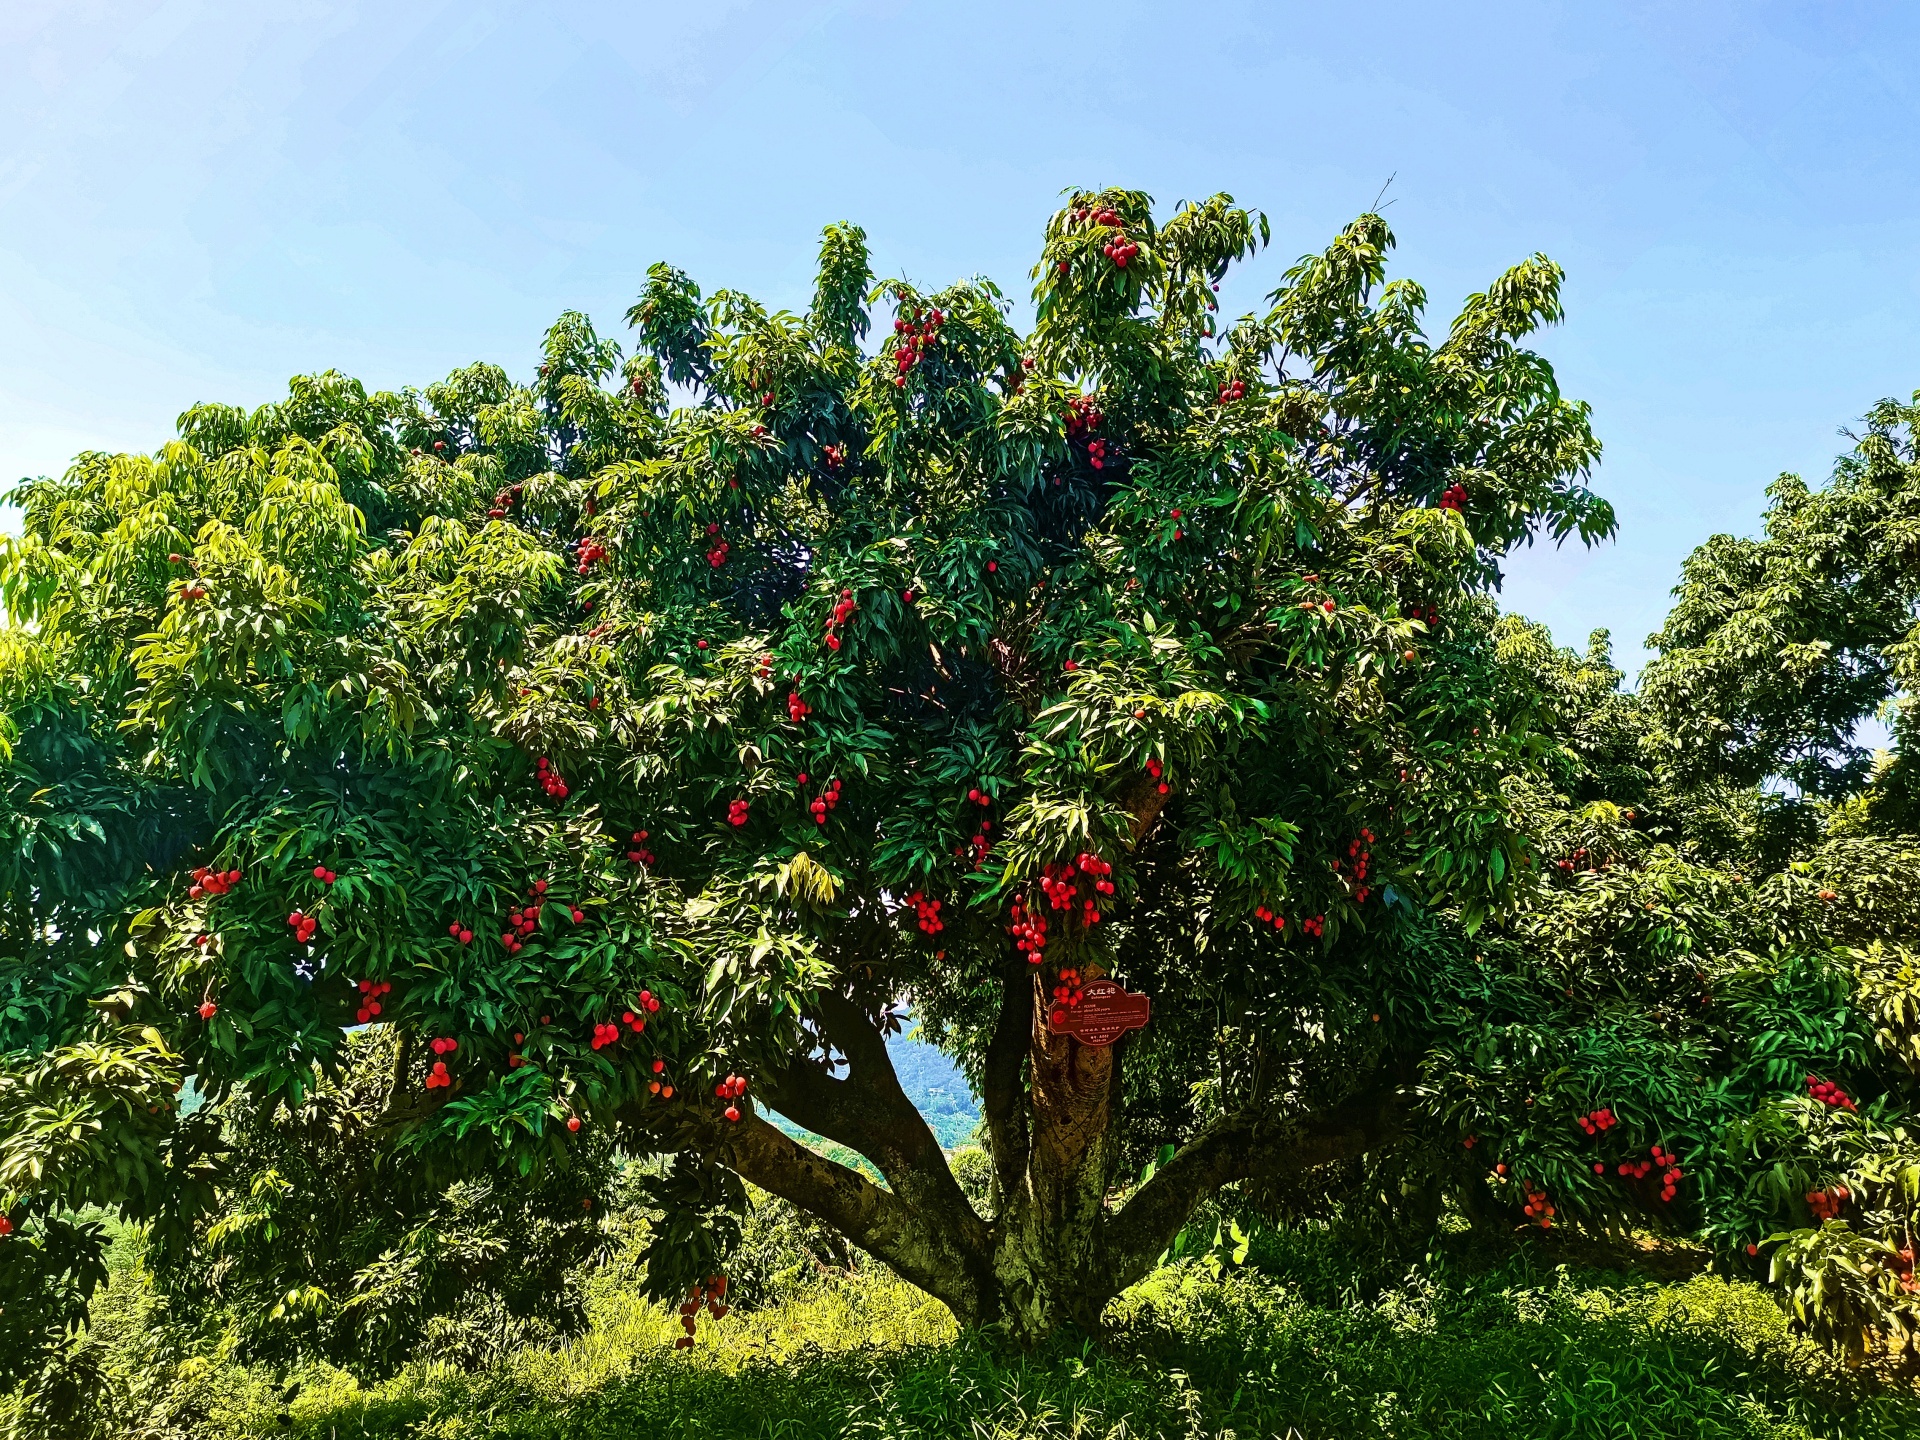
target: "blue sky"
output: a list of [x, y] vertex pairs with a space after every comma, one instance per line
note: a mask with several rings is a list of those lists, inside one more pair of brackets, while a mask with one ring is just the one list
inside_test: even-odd
[[290, 373], [336, 366], [380, 387], [425, 382], [478, 357], [527, 373], [541, 329], [563, 308], [582, 308], [613, 333], [653, 259], [792, 307], [805, 303], [818, 228], [845, 217], [869, 229], [878, 269], [928, 282], [984, 273], [1021, 297], [1043, 220], [1066, 185], [1129, 184], [1170, 203], [1223, 189], [1271, 216], [1275, 246], [1225, 287], [1228, 312], [1254, 307], [1285, 266], [1387, 190], [1400, 247], [1396, 271], [1423, 281], [1441, 327], [1461, 297], [1536, 249], [1568, 268], [1568, 322], [1543, 341], [1569, 393], [1590, 400], [1607, 451], [1596, 481], [1621, 511], [1620, 539], [1593, 554], [1540, 549], [1515, 563], [1506, 598], [1571, 644], [1605, 624], [1631, 666], [1688, 549], [1714, 530], [1752, 530], [1767, 482], [1782, 469], [1823, 476], [1849, 422], [1877, 398], [1920, 388], [1920, 151], [1913, 145], [1920, 11], [1891, 4], [1090, 4], [910, 3], [906, 0], [707, 0], [706, 4], [294, 3], [254, 0], [10, 0], [0, 7], [0, 477], [57, 472], [79, 448], [153, 449], [188, 403], [272, 399]]

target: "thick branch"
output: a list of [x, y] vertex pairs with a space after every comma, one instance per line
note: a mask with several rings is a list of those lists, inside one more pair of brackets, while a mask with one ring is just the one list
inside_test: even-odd
[[995, 1175], [995, 1194], [1001, 1213], [1017, 1190], [1028, 1165], [1030, 1142], [1024, 1075], [1034, 1003], [1033, 984], [1024, 962], [1004, 975], [1001, 1005], [986, 1051], [982, 1074], [982, 1103]]
[[871, 1159], [897, 1195], [925, 1213], [930, 1221], [954, 1231], [958, 1240], [984, 1255], [986, 1228], [961, 1191], [938, 1140], [900, 1085], [883, 1037], [856, 1004], [837, 994], [825, 992], [815, 999], [814, 1014], [824, 1037], [848, 1058], [848, 1076], [838, 1081], [819, 1066], [799, 1059], [771, 1077], [765, 1099], [794, 1121]]
[[1109, 1222], [1104, 1246], [1114, 1294], [1143, 1278], [1202, 1199], [1231, 1182], [1284, 1171], [1298, 1171], [1356, 1156], [1376, 1147], [1397, 1128], [1401, 1112], [1397, 1097], [1374, 1095], [1303, 1122], [1288, 1122], [1246, 1111], [1225, 1117], [1208, 1127], [1154, 1174]]
[[[750, 1113], [735, 1125], [679, 1112], [672, 1120], [689, 1128], [675, 1138], [692, 1138], [707, 1149], [714, 1159], [747, 1180], [805, 1210], [921, 1288], [943, 1300], [961, 1314], [977, 1313], [983, 1301], [975, 1258], [951, 1229], [933, 1223], [905, 1198], [870, 1182], [866, 1177], [803, 1146], [758, 1115]], [[621, 1122], [653, 1134], [662, 1122], [657, 1109], [634, 1104], [620, 1112]]]

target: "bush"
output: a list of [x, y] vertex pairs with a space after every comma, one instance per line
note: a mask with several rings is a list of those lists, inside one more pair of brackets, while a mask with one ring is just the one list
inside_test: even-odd
[[[883, 1440], [1260, 1436], [1351, 1437], [1661, 1436], [1876, 1440], [1920, 1433], [1920, 1399], [1872, 1383], [1790, 1329], [1780, 1308], [1759, 1286], [1704, 1273], [1668, 1285], [1554, 1261], [1568, 1252], [1536, 1244], [1490, 1257], [1472, 1237], [1453, 1237], [1421, 1266], [1398, 1277], [1324, 1228], [1261, 1232], [1245, 1265], [1215, 1274], [1205, 1259], [1163, 1267], [1109, 1308], [1105, 1340], [1064, 1337], [1022, 1354], [958, 1329], [945, 1309], [879, 1266], [829, 1267], [764, 1287], [762, 1304], [701, 1327], [693, 1350], [674, 1353], [675, 1314], [643, 1300], [614, 1266], [587, 1286], [591, 1329], [570, 1344], [525, 1346], [486, 1366], [417, 1360], [386, 1380], [365, 1383], [323, 1364], [281, 1378], [231, 1360], [221, 1345], [182, 1334], [121, 1248], [83, 1357], [98, 1377], [92, 1411], [62, 1424], [0, 1409], [30, 1436], [132, 1435], [232, 1440], [282, 1434], [306, 1440], [589, 1440], [640, 1434]], [[782, 1208], [762, 1202], [753, 1223], [769, 1257], [800, 1242]]]

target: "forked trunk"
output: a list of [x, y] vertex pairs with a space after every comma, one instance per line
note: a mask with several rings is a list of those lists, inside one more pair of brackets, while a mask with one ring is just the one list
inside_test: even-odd
[[[1361, 1153], [1392, 1129], [1396, 1107], [1390, 1096], [1331, 1116], [1283, 1118], [1268, 1111], [1229, 1115], [1208, 1126], [1116, 1209], [1109, 1204], [1117, 1176], [1112, 1120], [1119, 1079], [1116, 1049], [1048, 1033], [1039, 977], [1024, 965], [1006, 977], [1001, 1015], [986, 1056], [982, 1097], [995, 1174], [995, 1212], [983, 1218], [966, 1200], [935, 1137], [898, 1084], [881, 1033], [850, 1001], [827, 996], [815, 1018], [823, 1035], [847, 1057], [846, 1075], [837, 1079], [815, 1064], [797, 1062], [764, 1086], [764, 1099], [793, 1120], [868, 1157], [886, 1180], [884, 1187], [796, 1142], [755, 1114], [734, 1126], [681, 1110], [670, 1121], [705, 1138], [710, 1158], [809, 1212], [949, 1306], [964, 1326], [999, 1329], [1019, 1343], [1031, 1344], [1065, 1326], [1096, 1330], [1106, 1303], [1145, 1275], [1201, 1200], [1230, 1181], [1283, 1170], [1293, 1171]], [[622, 1119], [644, 1129], [662, 1123], [660, 1110], [636, 1105]]]

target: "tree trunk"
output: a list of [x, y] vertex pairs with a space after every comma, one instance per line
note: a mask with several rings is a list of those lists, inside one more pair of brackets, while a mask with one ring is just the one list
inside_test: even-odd
[[732, 1126], [691, 1105], [666, 1118], [658, 1106], [630, 1107], [622, 1121], [646, 1130], [670, 1123], [743, 1178], [798, 1205], [944, 1303], [965, 1326], [999, 1329], [1018, 1344], [1032, 1344], [1064, 1326], [1096, 1331], [1107, 1302], [1146, 1275], [1202, 1199], [1227, 1183], [1285, 1169], [1296, 1171], [1361, 1153], [1391, 1133], [1398, 1106], [1391, 1095], [1353, 1104], [1342, 1112], [1303, 1119], [1256, 1112], [1224, 1116], [1201, 1131], [1117, 1210], [1109, 1202], [1118, 1180], [1112, 1123], [1120, 1076], [1117, 1050], [1047, 1033], [1040, 976], [1024, 964], [1005, 978], [1001, 1015], [985, 1059], [983, 1101], [996, 1180], [994, 1214], [983, 1219], [966, 1200], [936, 1139], [899, 1086], [881, 1032], [850, 1000], [828, 995], [811, 1019], [849, 1062], [844, 1079], [799, 1060], [761, 1086], [761, 1099], [797, 1123], [859, 1152], [881, 1172], [885, 1186], [809, 1150], [754, 1113]]

